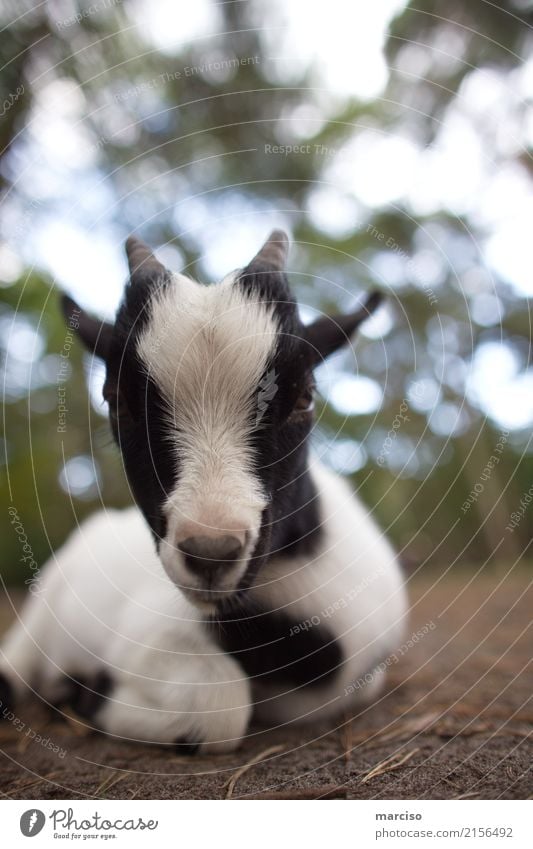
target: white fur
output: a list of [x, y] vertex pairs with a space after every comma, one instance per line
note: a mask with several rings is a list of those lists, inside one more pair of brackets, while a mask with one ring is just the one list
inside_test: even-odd
[[[295, 689], [257, 686], [254, 698], [258, 713], [281, 722], [292, 720], [310, 721], [338, 714], [355, 704], [372, 698], [383, 684], [382, 676], [372, 672], [399, 644], [405, 628], [407, 601], [403, 578], [393, 550], [383, 534], [354, 495], [346, 482], [314, 459], [310, 470], [320, 495], [323, 539], [317, 552], [312, 556], [299, 555], [288, 560], [276, 559], [261, 572], [252, 593], [262, 605], [287, 613], [296, 624], [306, 628], [325, 626], [340, 644], [345, 661], [333, 684]], [[373, 673], [370, 688], [365, 680], [366, 673]]]
[[43, 569], [42, 579], [33, 586], [35, 593], [28, 599], [18, 622], [10, 629], [3, 644], [0, 668], [15, 686], [18, 697], [29, 687], [51, 702], [62, 695], [66, 683], [64, 675], [90, 676], [105, 667], [116, 684], [111, 698], [95, 721], [106, 731], [140, 741], [169, 742], [187, 735], [204, 743], [204, 749], [218, 751], [234, 748], [246, 730], [251, 711], [249, 684], [236, 662], [216, 645], [199, 622], [201, 615], [168, 580], [154, 551], [154, 544], [142, 515], [135, 507], [124, 511], [99, 512], [81, 525]]
[[138, 343], [138, 351], [150, 375], [165, 398], [170, 439], [174, 442], [180, 465], [179, 481], [166, 503], [167, 532], [160, 549], [160, 556], [168, 575], [186, 593], [192, 589], [192, 597], [198, 600], [198, 582], [186, 568], [175, 544], [187, 537], [213, 535], [223, 532], [246, 536], [247, 542], [240, 560], [226, 570], [225, 583], [217, 588], [218, 597], [233, 590], [242, 576], [258, 538], [261, 516], [267, 502], [252, 468], [250, 445], [250, 417], [256, 404], [257, 388], [276, 344], [277, 326], [271, 306], [260, 300], [248, 299], [234, 281], [234, 275], [230, 275], [217, 286], [204, 286], [179, 275], [153, 299], [150, 309], [150, 320]]
[[253, 701], [259, 713], [275, 722], [304, 721], [335, 715], [376, 694], [383, 676], [375, 675], [368, 689], [362, 681], [401, 642], [407, 603], [399, 567], [388, 543], [345, 483], [315, 461], [311, 471], [321, 496], [324, 537], [315, 556], [276, 560], [264, 568], [251, 592], [263, 605], [288, 612], [297, 624], [318, 618], [339, 642], [345, 659], [339, 674], [326, 686], [301, 688], [256, 686], [252, 695], [249, 682], [236, 661], [219, 649], [200, 622], [201, 614], [169, 580], [155, 554], [153, 541], [138, 509], [97, 513], [77, 530], [44, 568], [42, 579], [2, 644], [0, 669], [16, 687], [19, 697], [29, 687], [51, 700], [58, 695], [67, 673], [86, 675], [106, 666], [115, 682], [115, 690], [96, 720], [108, 732], [134, 739], [168, 742], [187, 734], [203, 742], [204, 749], [217, 751], [234, 748], [247, 730]]

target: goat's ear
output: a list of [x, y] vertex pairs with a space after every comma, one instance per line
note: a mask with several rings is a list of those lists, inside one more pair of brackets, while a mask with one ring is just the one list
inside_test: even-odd
[[306, 327], [304, 339], [310, 345], [313, 367], [319, 364], [324, 359], [349, 342], [352, 335], [361, 323], [365, 320], [376, 310], [383, 300], [383, 296], [377, 291], [368, 296], [364, 304], [352, 313], [329, 316], [325, 316], [317, 320], [312, 324]]
[[74, 330], [89, 351], [101, 359], [106, 360], [108, 356], [113, 326], [107, 322], [99, 320], [90, 316], [71, 298], [64, 294], [61, 298], [62, 310], [69, 329]]
[[289, 240], [285, 232], [281, 230], [274, 230], [270, 235], [260, 250], [249, 264], [248, 269], [253, 271], [257, 268], [262, 269], [269, 269], [273, 271], [284, 271], [286, 266], [289, 249]]

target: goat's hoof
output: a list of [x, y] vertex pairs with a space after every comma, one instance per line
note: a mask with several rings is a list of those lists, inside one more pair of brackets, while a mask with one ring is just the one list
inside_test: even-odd
[[92, 677], [88, 678], [77, 676], [71, 676], [68, 680], [68, 694], [63, 702], [69, 706], [80, 716], [85, 719], [90, 720], [94, 719], [96, 713], [108, 696], [112, 688], [113, 682], [107, 671], [102, 669]]
[[181, 755], [194, 755], [199, 751], [200, 745], [198, 742], [184, 737], [178, 737], [173, 743], [173, 748], [176, 754]]

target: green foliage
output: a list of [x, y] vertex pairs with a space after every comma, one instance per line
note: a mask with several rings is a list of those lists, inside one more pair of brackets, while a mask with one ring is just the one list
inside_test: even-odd
[[[4, 330], [3, 377], [7, 382], [4, 407], [5, 435], [1, 460], [0, 503], [5, 506], [2, 517], [2, 577], [8, 582], [19, 582], [31, 576], [29, 552], [23, 552], [19, 536], [14, 529], [14, 512], [7, 513], [8, 507], [16, 511], [36, 562], [41, 564], [64, 539], [69, 530], [95, 509], [102, 497], [108, 507], [128, 504], [128, 492], [122, 476], [121, 463], [113, 445], [107, 423], [88, 401], [83, 354], [80, 345], [65, 326], [58, 304], [57, 290], [48, 281], [34, 273], [1, 292], [0, 321]], [[59, 478], [65, 462], [74, 457], [92, 458], [98, 483], [82, 494], [82, 498], [74, 498], [61, 486]]]

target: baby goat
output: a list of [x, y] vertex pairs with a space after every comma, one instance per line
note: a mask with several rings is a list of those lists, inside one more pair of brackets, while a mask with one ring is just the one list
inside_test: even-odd
[[276, 230], [250, 264], [214, 286], [203, 286], [182, 275], [170, 273], [136, 237], [126, 244], [131, 276], [114, 324], [96, 321], [64, 297], [66, 315], [77, 313], [81, 340], [106, 366], [104, 395], [136, 507], [99, 512], [82, 525], [44, 568], [38, 588], [5, 638], [0, 656], [0, 698], [4, 706], [32, 690], [50, 704], [73, 703], [78, 713], [109, 734], [135, 740], [177, 744], [185, 750], [220, 751], [235, 749], [247, 729], [252, 711], [272, 723], [315, 720], [339, 714], [374, 697], [383, 682], [378, 666], [401, 641], [407, 601], [398, 562], [386, 539], [344, 482], [309, 454], [308, 438], [313, 425], [313, 369], [326, 357], [341, 347], [379, 302], [376, 294], [354, 313], [320, 318], [308, 327], [302, 324], [284, 272], [289, 240]]

